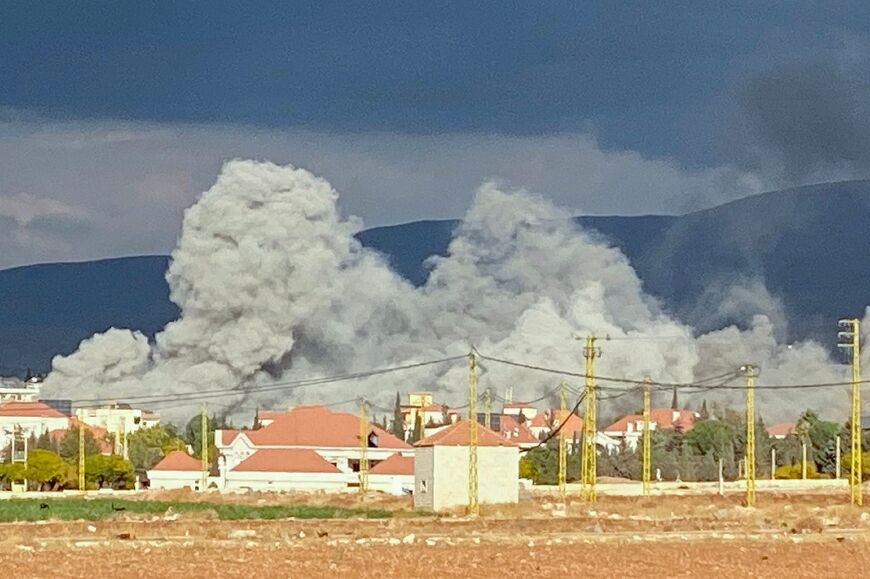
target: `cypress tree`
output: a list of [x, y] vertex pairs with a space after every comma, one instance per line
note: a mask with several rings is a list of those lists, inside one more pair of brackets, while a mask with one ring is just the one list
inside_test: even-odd
[[405, 441], [404, 419], [401, 408], [400, 394], [397, 391], [396, 396], [392, 429], [392, 433], [398, 438]]

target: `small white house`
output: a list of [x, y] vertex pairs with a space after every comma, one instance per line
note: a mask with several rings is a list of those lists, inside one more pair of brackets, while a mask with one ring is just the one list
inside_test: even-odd
[[[416, 443], [416, 450], [414, 466], [415, 476], [414, 504], [417, 509], [440, 511], [469, 505], [469, 441], [470, 423], [465, 419]], [[514, 442], [478, 424], [477, 428], [478, 436], [477, 458], [478, 468], [478, 504], [518, 503], [519, 487], [518, 483], [519, 447]]]
[[349, 482], [356, 479], [356, 475], [344, 473], [313, 450], [307, 449], [263, 449], [257, 451], [228, 471], [222, 464], [223, 489], [242, 489], [256, 491], [297, 491], [342, 490], [347, 488]]
[[396, 453], [387, 459], [376, 464], [370, 469], [368, 479], [369, 489], [396, 495], [410, 494], [414, 488], [414, 458]]
[[147, 476], [150, 482], [150, 489], [175, 489], [188, 488], [192, 490], [198, 490], [200, 486], [202, 473], [200, 460], [189, 455], [185, 451], [171, 451], [156, 465], [152, 469], [147, 471]]

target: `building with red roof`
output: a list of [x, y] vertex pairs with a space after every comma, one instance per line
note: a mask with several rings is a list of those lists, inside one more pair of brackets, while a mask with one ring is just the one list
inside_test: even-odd
[[526, 423], [520, 423], [516, 416], [508, 415], [502, 415], [498, 421], [500, 433], [507, 439], [515, 443], [522, 448], [531, 448], [538, 445], [540, 441], [532, 432]]
[[[90, 433], [100, 449], [100, 453], [104, 455], [112, 455], [114, 448], [110, 435], [106, 429], [86, 424], [84, 424], [84, 428]], [[75, 417], [70, 417], [69, 424], [69, 429], [59, 429], [53, 430], [48, 433], [53, 443], [57, 444], [66, 436], [70, 429], [75, 428], [81, 425]]]
[[[677, 429], [684, 433], [690, 431], [699, 415], [693, 411], [685, 410], [676, 410], [669, 408], [656, 408], [650, 410], [650, 430], [672, 430]], [[623, 441], [631, 448], [636, 448], [637, 443], [642, 435], [644, 422], [642, 414], [630, 414], [623, 417], [604, 428], [602, 432], [611, 438]]]
[[[454, 509], [469, 505], [469, 484], [468, 475], [470, 455], [470, 441], [471, 421], [461, 420], [416, 443], [417, 453], [414, 458], [415, 485], [414, 492], [415, 508], [434, 511]], [[519, 448], [517, 444], [501, 434], [477, 424], [477, 456], [478, 472], [486, 474], [478, 477], [478, 500], [479, 504], [514, 503], [518, 501], [518, 482]]]
[[766, 428], [769, 436], [775, 439], [783, 439], [792, 434], [795, 434], [797, 425], [794, 423], [777, 423]]
[[[215, 438], [218, 450], [222, 484], [228, 488], [278, 489], [282, 490], [307, 489], [328, 490], [358, 486], [361, 451], [359, 418], [356, 414], [334, 411], [325, 406], [296, 406], [283, 412], [259, 411], [254, 430], [217, 430]], [[368, 427], [366, 455], [371, 469], [395, 455], [412, 456], [415, 450], [404, 441], [374, 424]], [[315, 456], [318, 464], [328, 464], [331, 468], [323, 472], [313, 473], [306, 470], [313, 460]], [[257, 464], [268, 470], [251, 471], [251, 464]], [[251, 472], [272, 473], [255, 475]]]
[[12, 442], [14, 433], [18, 432], [24, 438], [37, 437], [55, 430], [68, 430], [70, 422], [69, 417], [48, 405], [42, 402], [26, 401], [9, 401], [0, 404], [0, 448], [7, 448]]
[[186, 451], [176, 450], [169, 453], [151, 469], [147, 471], [147, 475], [151, 489], [173, 489], [188, 488], [192, 490], [199, 490], [202, 478], [202, 464], [200, 459], [190, 456]]

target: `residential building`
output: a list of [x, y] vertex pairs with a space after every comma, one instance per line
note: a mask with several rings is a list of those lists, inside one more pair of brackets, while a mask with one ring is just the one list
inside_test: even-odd
[[[434, 511], [447, 510], [469, 505], [469, 421], [462, 420], [416, 443], [416, 454], [414, 458], [415, 483], [414, 500], [415, 508]], [[477, 452], [478, 472], [486, 474], [478, 478], [478, 504], [513, 503], [518, 502], [518, 480], [519, 446], [500, 434], [478, 425], [478, 443]]]
[[198, 490], [201, 484], [202, 476], [202, 466], [200, 460], [189, 455], [184, 451], [179, 450], [168, 453], [158, 464], [146, 472], [151, 489], [175, 489], [188, 488], [192, 490]]
[[[530, 432], [538, 439], [543, 439], [561, 424], [563, 417], [563, 412], [557, 409], [545, 411], [536, 415], [528, 424]], [[564, 432], [567, 440], [572, 441], [581, 437], [583, 433], [583, 420], [575, 414], [565, 410], [564, 415], [568, 415], [565, 419], [566, 423], [560, 432]]]
[[[676, 410], [669, 408], [655, 408], [650, 411], [650, 430], [670, 430], [677, 429], [684, 433], [690, 431], [699, 415], [695, 412], [687, 410]], [[609, 437], [625, 444], [630, 448], [634, 449], [642, 435], [644, 426], [644, 420], [642, 414], [630, 414], [623, 417], [603, 429], [603, 433]]]
[[9, 402], [32, 402], [38, 399], [41, 386], [41, 380], [37, 379], [31, 379], [26, 381], [13, 377], [0, 377], [0, 403]]
[[775, 439], [785, 439], [787, 436], [796, 432], [796, 423], [777, 423], [766, 428], [769, 436]]
[[24, 438], [37, 437], [54, 430], [66, 430], [69, 426], [69, 417], [41, 402], [25, 401], [9, 401], [0, 404], [0, 449], [4, 449], [10, 445], [15, 435]]
[[540, 441], [531, 431], [527, 423], [520, 423], [515, 415], [502, 415], [498, 423], [499, 432], [507, 439], [518, 445], [521, 448], [527, 449], [535, 447], [539, 445]]
[[[358, 486], [361, 451], [359, 417], [355, 414], [334, 411], [324, 406], [298, 406], [270, 416], [268, 425], [250, 430], [216, 430], [215, 444], [220, 454], [219, 459], [221, 487], [238, 488], [288, 490], [335, 490]], [[414, 448], [378, 426], [371, 425], [368, 431], [366, 453], [370, 470], [380, 477], [375, 479], [379, 487], [395, 488], [398, 483], [386, 479], [392, 477], [401, 480], [408, 475], [395, 457], [413, 457]], [[391, 464], [378, 468], [379, 464], [392, 458]], [[272, 452], [291, 450], [299, 452]]]
[[523, 402], [504, 402], [502, 414], [515, 416], [518, 417], [521, 413], [526, 420], [532, 420], [538, 414], [538, 410], [531, 403]]
[[129, 404], [121, 402], [114, 402], [96, 407], [87, 407], [77, 408], [75, 413], [78, 420], [88, 425], [103, 428], [114, 435], [116, 442], [115, 453], [124, 454], [123, 445], [126, 435], [141, 429], [156, 426], [160, 421], [159, 414], [146, 410], [134, 408]]
[[[101, 454], [105, 455], [109, 455], [113, 454], [115, 447], [112, 435], [104, 428], [85, 424], [84, 428], [90, 432], [100, 449]], [[77, 428], [80, 424], [76, 417], [70, 417], [67, 429], [57, 429], [47, 432], [54, 443], [59, 443], [73, 428]]]

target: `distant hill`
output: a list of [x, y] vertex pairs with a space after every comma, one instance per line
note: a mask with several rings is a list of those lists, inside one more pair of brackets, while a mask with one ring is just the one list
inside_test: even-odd
[[[825, 343], [833, 342], [837, 317], [859, 315], [870, 302], [870, 180], [816, 185], [762, 194], [683, 216], [593, 216], [577, 218], [583, 226], [596, 230], [603, 238], [622, 249], [637, 270], [648, 292], [658, 297], [671, 313], [703, 330], [724, 322], [707, 314], [718, 301], [717, 289], [742, 280], [762, 279], [771, 293], [781, 299], [790, 325], [790, 339], [813, 337]], [[179, 313], [170, 301], [163, 276], [169, 259], [164, 256], [145, 256], [76, 263], [35, 265], [0, 271], [0, 374], [22, 373], [28, 368], [46, 372], [53, 354], [72, 352], [82, 339], [113, 326], [136, 328], [151, 336]], [[456, 220], [416, 222], [367, 230], [358, 235], [364, 245], [385, 254], [396, 271], [419, 286], [429, 274], [423, 262], [430, 256], [445, 254]]]

